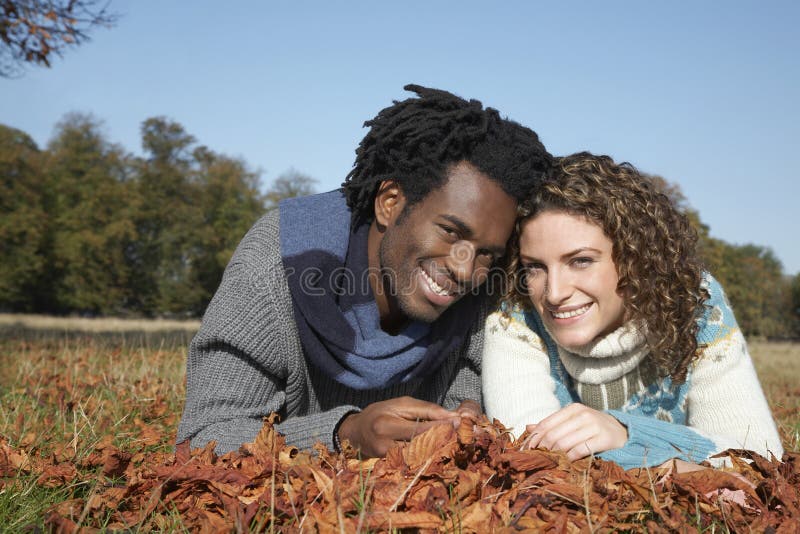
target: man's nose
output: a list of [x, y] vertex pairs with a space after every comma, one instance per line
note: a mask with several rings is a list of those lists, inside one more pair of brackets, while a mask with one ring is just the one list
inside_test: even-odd
[[475, 261], [476, 255], [474, 245], [467, 241], [458, 241], [451, 247], [448, 264], [448, 268], [457, 282], [461, 284], [472, 282], [472, 278], [475, 271]]

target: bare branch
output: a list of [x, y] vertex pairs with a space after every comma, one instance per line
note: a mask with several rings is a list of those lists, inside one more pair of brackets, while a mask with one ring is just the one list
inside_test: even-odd
[[53, 55], [62, 56], [65, 49], [82, 43], [89, 40], [89, 31], [98, 26], [109, 27], [116, 23], [117, 16], [108, 10], [109, 2], [104, 0], [0, 0], [0, 77], [11, 77], [21, 74], [26, 63], [49, 67]]

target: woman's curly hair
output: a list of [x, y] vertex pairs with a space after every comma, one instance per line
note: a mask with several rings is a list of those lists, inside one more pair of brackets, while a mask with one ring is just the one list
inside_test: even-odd
[[519, 260], [519, 241], [521, 228], [525, 222], [540, 213], [554, 210], [587, 217], [598, 224], [613, 243], [612, 254], [619, 278], [617, 289], [624, 299], [627, 319], [644, 325], [652, 359], [662, 377], [670, 375], [677, 384], [685, 381], [688, 366], [697, 352], [697, 319], [701, 316], [708, 293], [701, 285], [703, 269], [696, 250], [698, 235], [689, 221], [651, 179], [627, 163], [617, 164], [609, 157], [582, 152], [557, 159], [552, 175], [519, 208], [515, 232], [511, 239], [506, 300], [527, 310], [531, 307], [524, 278], [525, 274]]

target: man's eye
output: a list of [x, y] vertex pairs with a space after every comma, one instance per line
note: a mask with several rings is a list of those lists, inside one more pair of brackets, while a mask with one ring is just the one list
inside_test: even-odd
[[440, 226], [440, 227], [445, 234], [449, 237], [453, 238], [457, 238], [459, 236], [458, 235], [457, 231], [453, 228], [445, 226]]

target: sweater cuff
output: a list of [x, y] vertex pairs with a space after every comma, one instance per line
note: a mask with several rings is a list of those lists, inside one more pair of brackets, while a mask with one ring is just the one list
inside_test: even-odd
[[278, 431], [286, 436], [287, 443], [296, 446], [301, 449], [310, 449], [316, 442], [320, 442], [330, 450], [334, 450], [333, 433], [345, 416], [355, 411], [359, 411], [358, 407], [351, 405], [342, 405], [326, 411], [307, 415], [289, 417], [275, 427]]
[[634, 415], [616, 410], [606, 411], [628, 428], [628, 440], [623, 447], [603, 452], [598, 455], [602, 459], [615, 462], [625, 469], [657, 466], [673, 458], [695, 463], [704, 461], [717, 450], [713, 441], [684, 425], [675, 424], [648, 417]]
[[333, 430], [332, 437], [333, 450], [338, 453], [342, 451], [340, 438], [338, 434], [341, 425], [344, 421], [349, 415], [355, 414], [361, 411], [357, 409], [353, 409], [345, 413], [339, 420], [336, 424]]

